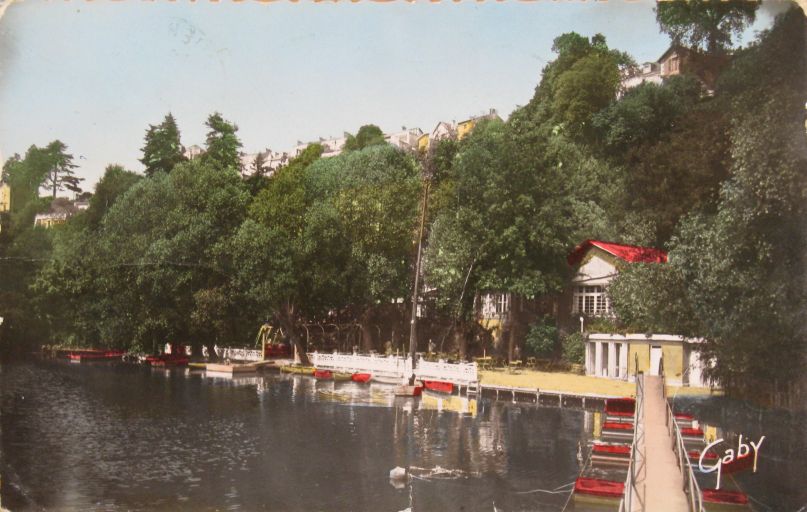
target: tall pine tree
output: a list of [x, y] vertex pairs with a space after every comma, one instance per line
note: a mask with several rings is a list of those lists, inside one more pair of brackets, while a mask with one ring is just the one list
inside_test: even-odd
[[145, 172], [146, 176], [152, 176], [160, 171], [168, 173], [179, 163], [185, 160], [183, 153], [183, 147], [180, 141], [180, 134], [175, 120], [170, 112], [159, 125], [150, 125], [145, 136], [145, 144], [142, 149], [143, 157], [140, 161], [146, 167]]
[[209, 164], [218, 169], [232, 168], [239, 171], [241, 163], [239, 153], [239, 149], [242, 145], [236, 134], [238, 127], [234, 124], [224, 119], [220, 113], [216, 112], [209, 116], [206, 125], [210, 130], [207, 135], [206, 144], [206, 151], [203, 157], [204, 161]]
[[74, 170], [77, 166], [73, 162], [73, 156], [67, 153], [67, 146], [59, 140], [55, 140], [48, 145], [45, 150], [49, 164], [49, 169], [42, 185], [52, 191], [52, 198], [56, 197], [57, 191], [66, 189], [79, 194], [81, 191], [79, 184], [83, 179], [76, 176]]

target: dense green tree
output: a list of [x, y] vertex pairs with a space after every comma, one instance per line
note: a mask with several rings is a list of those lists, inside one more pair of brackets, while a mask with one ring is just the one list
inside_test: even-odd
[[178, 164], [185, 160], [184, 149], [181, 143], [179, 129], [172, 114], [168, 113], [159, 125], [149, 125], [146, 134], [144, 147], [142, 148], [143, 156], [140, 161], [145, 167], [146, 176], [152, 176], [158, 172], [168, 173]]
[[2, 351], [26, 353], [33, 348], [28, 344], [32, 341], [40, 342], [48, 338], [47, 324], [39, 321], [36, 314], [38, 297], [30, 286], [43, 264], [50, 256], [52, 248], [52, 233], [42, 228], [33, 228], [33, 220], [24, 226], [16, 226], [12, 236], [5, 228], [0, 235], [0, 291], [0, 316], [4, 319], [0, 327], [0, 338], [3, 342]]
[[96, 186], [95, 191], [90, 200], [90, 204], [86, 213], [87, 221], [91, 227], [98, 227], [106, 214], [118, 198], [141, 179], [139, 175], [116, 164], [107, 166], [104, 174]]
[[[651, 329], [665, 328], [706, 338], [700, 349], [705, 360], [713, 362], [706, 373], [731, 392], [764, 398], [799, 377], [804, 372], [803, 313], [807, 300], [804, 292], [806, 239], [802, 228], [807, 217], [805, 199], [807, 168], [807, 140], [804, 136], [804, 116], [807, 64], [804, 53], [804, 15], [795, 7], [777, 20], [773, 29], [762, 35], [759, 44], [739, 54], [729, 73], [730, 105], [730, 176], [721, 184], [719, 200], [714, 211], [690, 212], [680, 224], [671, 245], [669, 270], [633, 270], [616, 282], [611, 291], [620, 314]], [[762, 73], [766, 78], [749, 78]], [[656, 309], [666, 304], [663, 313]]]
[[674, 126], [679, 117], [691, 110], [699, 101], [701, 93], [700, 84], [695, 77], [687, 75], [672, 76], [661, 85], [649, 82], [643, 84], [628, 91], [619, 101], [615, 101], [594, 116], [593, 124], [600, 131], [603, 143], [606, 147], [609, 155], [621, 155], [634, 146], [656, 141]]
[[673, 0], [658, 3], [656, 7], [656, 17], [661, 30], [672, 38], [673, 43], [704, 50], [710, 53], [721, 53], [731, 48], [733, 38], [742, 34], [748, 25], [754, 22], [756, 12], [762, 2], [758, 0], [723, 0], [719, 1], [701, 0]]
[[305, 345], [300, 334], [301, 324], [322, 314], [332, 303], [332, 287], [338, 279], [332, 266], [344, 263], [342, 236], [332, 209], [309, 211], [312, 204], [306, 189], [305, 172], [323, 151], [320, 145], [312, 145], [285, 167], [280, 169], [273, 175], [267, 188], [259, 193], [250, 208], [250, 217], [242, 224], [233, 238], [227, 252], [231, 255], [235, 272], [234, 283], [264, 316], [281, 328], [296, 348], [303, 362], [308, 364]]
[[209, 129], [206, 140], [206, 150], [202, 157], [203, 160], [214, 168], [239, 170], [241, 165], [239, 149], [243, 146], [242, 145], [236, 134], [238, 127], [234, 124], [224, 119], [220, 113], [216, 112], [207, 117], [206, 125]]
[[[99, 340], [118, 347], [154, 351], [168, 341], [190, 345], [197, 355], [204, 344], [211, 351], [216, 343], [247, 340], [236, 303], [239, 295], [229, 288], [228, 260], [220, 251], [245, 217], [248, 195], [240, 178], [234, 170], [220, 170], [199, 160], [177, 165], [170, 174], [158, 173], [148, 180], [134, 181], [127, 172], [113, 167], [106, 173], [99, 199], [113, 195], [128, 184], [127, 190], [109, 205], [98, 203], [99, 208], [109, 208], [97, 230], [70, 233], [68, 237], [59, 237], [53, 259], [41, 274], [36, 286], [46, 301], [59, 300], [71, 306], [72, 318], [59, 320], [73, 326], [73, 332], [82, 334], [83, 341]], [[52, 314], [59, 312], [51, 306]]]
[[386, 143], [383, 132], [378, 126], [371, 124], [367, 125], [363, 125], [358, 131], [356, 135], [349, 134], [346, 139], [343, 149], [345, 151], [354, 151], [363, 149], [370, 146], [384, 144]]
[[[461, 292], [470, 286], [469, 292], [471, 296], [484, 291], [502, 291], [529, 298], [558, 291], [562, 285], [566, 269], [562, 259], [568, 242], [564, 233], [569, 227], [568, 203], [558, 200], [563, 181], [555, 170], [532, 167], [536, 160], [522, 153], [529, 150], [523, 134], [513, 133], [513, 128], [495, 120], [478, 124], [471, 136], [463, 140], [452, 170], [454, 204], [443, 208], [436, 218], [426, 255], [426, 279], [446, 292], [455, 301], [467, 295]], [[517, 344], [513, 336], [508, 342], [507, 353], [512, 356]]]
[[589, 39], [571, 31], [554, 39], [553, 50], [559, 56], [543, 68], [541, 80], [530, 103], [511, 119], [515, 125], [526, 123], [538, 123], [541, 131], [531, 130], [535, 136], [539, 133], [544, 137], [562, 131], [575, 138], [589, 138], [593, 132], [591, 117], [610, 103], [616, 95], [620, 81], [619, 68], [633, 64], [632, 59], [625, 54], [608, 48], [604, 36], [597, 34]]
[[[244, 224], [237, 238], [234, 251], [241, 273], [240, 284], [254, 290], [249, 294], [286, 332], [301, 352], [300, 324], [324, 317], [328, 310], [350, 308], [360, 318], [371, 305], [408, 295], [413, 231], [420, 187], [413, 158], [390, 146], [372, 147], [317, 161], [322, 147], [311, 146], [304, 153], [273, 175], [267, 188], [258, 195], [251, 208], [252, 219]], [[365, 336], [366, 348], [372, 348]], [[245, 260], [258, 257], [253, 263]]]

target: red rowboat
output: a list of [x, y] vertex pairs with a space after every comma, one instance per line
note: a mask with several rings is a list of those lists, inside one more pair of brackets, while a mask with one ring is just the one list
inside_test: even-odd
[[120, 360], [124, 354], [123, 351], [79, 351], [74, 353], [72, 352], [68, 354], [68, 358], [72, 361], [78, 362], [89, 361]]
[[331, 371], [327, 370], [322, 370], [316, 369], [313, 374], [314, 378], [321, 380], [333, 380], [333, 374]]
[[631, 445], [623, 444], [617, 444], [595, 443], [592, 448], [591, 461], [596, 464], [613, 464], [622, 465], [629, 464], [631, 452]]
[[604, 480], [597, 478], [588, 478], [580, 477], [574, 483], [574, 496], [575, 502], [580, 503], [606, 505], [618, 504], [625, 492], [625, 483], [608, 480]]
[[351, 380], [355, 382], [361, 383], [365, 383], [369, 382], [372, 378], [372, 374], [368, 373], [353, 373]]
[[[702, 453], [698, 450], [691, 450], [687, 452], [688, 456], [692, 462], [696, 464], [700, 459]], [[719, 457], [715, 453], [707, 452], [702, 459], [705, 461], [714, 461]]]
[[748, 496], [744, 493], [736, 491], [709, 489], [703, 489], [702, 493], [703, 501], [707, 503], [712, 503], [726, 505], [733, 505], [742, 506], [748, 504]]
[[424, 387], [429, 390], [435, 391], [437, 392], [450, 394], [453, 390], [453, 384], [449, 382], [441, 381], [427, 380], [423, 380]]
[[704, 432], [699, 428], [681, 428], [681, 436], [687, 438], [703, 438]]
[[593, 453], [601, 454], [618, 455], [622, 455], [629, 456], [631, 451], [631, 446], [622, 444], [594, 444], [592, 448]]
[[633, 431], [633, 424], [626, 422], [605, 422], [603, 425], [603, 430], [610, 430], [629, 431]]

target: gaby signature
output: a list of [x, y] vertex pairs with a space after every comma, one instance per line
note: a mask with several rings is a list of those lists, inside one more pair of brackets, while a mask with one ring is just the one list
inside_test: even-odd
[[759, 450], [766, 436], [761, 436], [757, 442], [749, 441], [747, 444], [743, 442], [743, 434], [739, 436], [736, 454], [733, 448], [726, 449], [723, 456], [718, 458], [716, 463], [711, 466], [704, 467], [704, 461], [710, 449], [724, 442], [724, 439], [720, 438], [709, 444], [702, 450], [699, 459], [699, 470], [704, 473], [709, 473], [717, 471], [717, 482], [716, 489], [720, 489], [721, 476], [723, 472], [723, 466], [753, 455], [753, 472], [756, 472]]

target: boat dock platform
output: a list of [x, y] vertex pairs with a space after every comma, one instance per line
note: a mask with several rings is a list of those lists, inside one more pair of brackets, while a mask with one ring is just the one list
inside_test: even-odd
[[[268, 360], [245, 363], [207, 363], [203, 365], [204, 369], [208, 372], [220, 373], [227, 374], [254, 373], [266, 368], [279, 368], [284, 365], [289, 364], [289, 360], [284, 359], [282, 360], [278, 359], [276, 360]], [[199, 365], [200, 369], [203, 366]]]
[[[510, 400], [514, 402], [550, 406], [600, 409], [604, 407], [606, 399], [619, 397], [592, 393], [570, 392], [555, 390], [488, 385], [480, 383], [477, 392], [481, 398], [490, 398], [498, 400]], [[460, 393], [474, 393], [466, 386], [460, 386]]]

